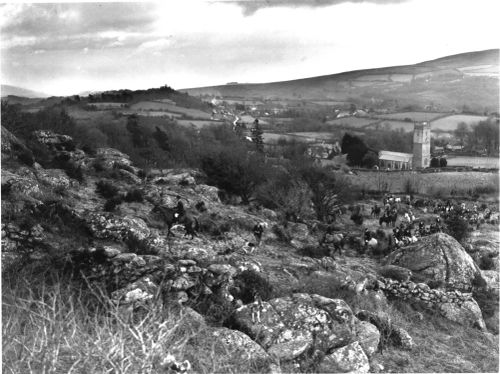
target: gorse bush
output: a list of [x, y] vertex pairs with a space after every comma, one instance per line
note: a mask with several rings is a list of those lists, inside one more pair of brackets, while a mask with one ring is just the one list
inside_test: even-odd
[[261, 274], [253, 270], [245, 270], [235, 277], [234, 278], [234, 289], [232, 293], [235, 298], [241, 299], [244, 304], [246, 304], [254, 301], [257, 294], [264, 300], [268, 300], [272, 297], [273, 287]]
[[469, 234], [469, 226], [467, 221], [463, 218], [456, 214], [451, 216], [445, 220], [446, 228], [446, 232], [458, 241], [460, 242], [464, 242], [464, 240], [468, 238]]
[[124, 198], [124, 201], [129, 202], [143, 202], [144, 200], [144, 193], [139, 189], [132, 189], [127, 192]]
[[96, 183], [96, 193], [107, 199], [110, 199], [118, 195], [119, 191], [119, 189], [111, 183], [103, 180], [102, 180]]

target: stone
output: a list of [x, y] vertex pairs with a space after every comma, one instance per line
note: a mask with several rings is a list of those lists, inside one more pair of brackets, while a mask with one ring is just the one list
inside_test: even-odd
[[480, 308], [475, 300], [472, 299], [462, 302], [460, 306], [456, 303], [445, 303], [439, 304], [438, 308], [441, 314], [446, 318], [450, 320], [466, 326], [471, 326], [479, 328], [481, 330], [486, 330], [486, 326], [483, 318], [482, 313]]
[[335, 350], [324, 358], [318, 370], [319, 372], [362, 373], [368, 373], [370, 369], [369, 361], [367, 356], [358, 342], [354, 342], [350, 344]]
[[476, 277], [481, 275], [479, 269], [470, 256], [456, 240], [450, 236], [444, 233], [439, 233], [423, 237], [419, 242], [400, 248], [392, 253], [387, 258], [387, 263], [407, 268], [413, 272], [415, 278], [426, 283], [433, 282], [442, 282], [447, 288], [461, 290], [467, 292], [473, 288], [473, 282]]
[[236, 269], [232, 266], [228, 264], [210, 264], [207, 269], [211, 272], [218, 275], [227, 274], [233, 275], [236, 274]]
[[408, 281], [411, 277], [412, 273], [409, 269], [402, 267], [394, 265], [386, 265], [379, 269], [378, 273], [383, 277], [393, 279], [401, 282]]
[[369, 358], [377, 351], [380, 340], [380, 333], [377, 328], [377, 327], [370, 323], [365, 321], [361, 321], [356, 318], [355, 327], [355, 332], [356, 330], [355, 338], [359, 343], [363, 349], [365, 353]]
[[292, 296], [273, 299], [263, 303], [264, 311], [260, 314], [261, 322], [252, 321], [252, 305], [245, 305], [237, 309], [234, 315], [235, 325], [241, 330], [245, 332], [265, 348], [267, 352], [281, 360], [291, 360], [301, 355], [314, 344], [326, 350], [347, 344], [353, 336], [354, 317], [349, 307], [343, 300], [326, 298], [318, 295], [300, 294], [293, 294]]

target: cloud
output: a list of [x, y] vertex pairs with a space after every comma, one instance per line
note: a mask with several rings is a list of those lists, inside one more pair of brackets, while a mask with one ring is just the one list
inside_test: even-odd
[[156, 18], [154, 6], [148, 3], [59, 3], [55, 4], [8, 4], [0, 8], [1, 14], [0, 18], [2, 26], [2, 39], [17, 36], [31, 36], [44, 37], [64, 34], [68, 36], [91, 32], [98, 32], [110, 30], [131, 31], [147, 31], [152, 25]]
[[410, 0], [233, 0], [222, 0], [219, 2], [235, 4], [241, 7], [245, 16], [250, 16], [260, 9], [266, 8], [285, 7], [292, 8], [307, 7], [309, 8], [326, 7], [343, 3], [362, 3], [385, 4], [402, 3]]

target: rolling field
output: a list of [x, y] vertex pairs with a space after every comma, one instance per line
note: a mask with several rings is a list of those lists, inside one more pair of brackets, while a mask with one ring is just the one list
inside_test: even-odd
[[405, 185], [409, 179], [419, 192], [428, 194], [437, 189], [451, 190], [456, 189], [462, 190], [490, 186], [498, 186], [498, 173], [474, 172], [444, 172], [434, 173], [400, 172], [384, 172], [369, 171], [357, 173], [359, 174], [348, 176], [355, 185], [362, 186], [369, 190], [379, 190], [379, 185], [387, 185], [388, 190], [395, 193], [405, 193]]
[[115, 108], [119, 108], [127, 106], [126, 105], [126, 103], [113, 102], [100, 102], [96, 103], [89, 103], [90, 106], [93, 106], [97, 108], [98, 109]]
[[408, 118], [414, 121], [431, 121], [436, 118], [442, 117], [447, 113], [424, 112], [401, 112], [399, 113], [395, 113], [375, 115], [374, 117], [381, 119], [402, 120]]
[[189, 127], [193, 126], [199, 129], [200, 128], [208, 126], [216, 125], [220, 125], [224, 123], [224, 122], [219, 121], [201, 120], [183, 120], [181, 119], [176, 121], [178, 124], [184, 126]]
[[299, 136], [294, 136], [289, 134], [271, 133], [267, 133], [267, 132], [262, 135], [263, 137], [264, 142], [268, 144], [276, 144], [279, 139], [283, 138], [289, 141], [297, 140], [307, 142], [312, 142], [315, 140]]
[[431, 125], [432, 130], [454, 131], [457, 127], [459, 122], [464, 122], [470, 125], [476, 124], [481, 121], [485, 120], [489, 117], [484, 116], [466, 115], [453, 115], [438, 119], [432, 122]]
[[346, 117], [344, 118], [336, 119], [325, 122], [330, 125], [337, 126], [345, 126], [351, 128], [362, 128], [368, 125], [379, 121], [378, 119], [359, 118], [357, 117]]
[[364, 128], [369, 129], [378, 129], [382, 130], [386, 129], [391, 130], [403, 130], [406, 132], [412, 132], [414, 128], [414, 126], [412, 122], [399, 121], [395, 120], [385, 120], [380, 122], [374, 123], [364, 127]]
[[458, 156], [447, 156], [447, 166], [465, 166], [487, 168], [499, 168], [500, 161], [499, 158], [493, 157], [480, 157]]
[[139, 102], [130, 106], [131, 111], [139, 112], [144, 111], [164, 112], [177, 113], [198, 119], [211, 119], [211, 114], [202, 111], [197, 109], [193, 109], [181, 107], [167, 103], [155, 101], [142, 101], [144, 102]]
[[157, 111], [153, 110], [145, 111], [136, 111], [133, 110], [129, 111], [122, 111], [121, 114], [124, 115], [128, 115], [135, 114], [139, 116], [146, 117], [159, 117], [178, 118], [182, 118], [184, 114], [170, 112], [166, 111]]
[[305, 138], [312, 141], [318, 140], [319, 141], [326, 140], [330, 140], [335, 135], [329, 132], [296, 132], [294, 133], [289, 133], [289, 135], [292, 135]]

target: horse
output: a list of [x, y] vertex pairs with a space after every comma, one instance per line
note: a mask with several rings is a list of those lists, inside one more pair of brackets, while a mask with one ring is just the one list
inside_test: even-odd
[[185, 211], [184, 212], [181, 216], [177, 212], [174, 214], [175, 222], [183, 225], [185, 229], [185, 233], [184, 236], [191, 235], [191, 239], [194, 239], [194, 236], [198, 236], [196, 234], [199, 229], [199, 223], [196, 217], [192, 216], [192, 215]]
[[176, 236], [170, 231], [172, 227], [177, 221], [177, 216], [175, 215], [178, 215], [177, 210], [173, 208], [170, 208], [158, 205], [155, 205], [151, 211], [151, 213], [159, 215], [167, 226], [167, 237], [171, 235]]
[[384, 222], [385, 222], [387, 227], [390, 224], [394, 227], [397, 220], [397, 213], [390, 213], [392, 214], [387, 214], [380, 217], [379, 220], [379, 224], [381, 227]]
[[371, 216], [374, 216], [378, 218], [380, 216], [381, 208], [376, 205], [374, 207], [373, 205], [371, 212]]

